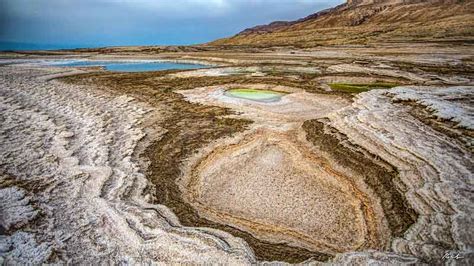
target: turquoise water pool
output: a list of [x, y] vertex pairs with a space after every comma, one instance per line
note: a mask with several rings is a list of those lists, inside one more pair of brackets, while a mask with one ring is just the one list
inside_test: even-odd
[[284, 96], [286, 93], [268, 90], [262, 90], [242, 88], [234, 88], [236, 89], [231, 89], [226, 91], [224, 94], [227, 96], [245, 99], [260, 102], [275, 102], [280, 100], [282, 96]]
[[120, 72], [138, 72], [155, 71], [177, 69], [177, 70], [186, 69], [196, 69], [209, 67], [209, 66], [197, 64], [177, 63], [170, 62], [150, 61], [141, 62], [139, 61], [94, 61], [84, 60], [82, 61], [70, 61], [66, 62], [52, 63], [51, 65], [57, 66], [68, 67], [85, 67], [100, 66], [105, 68], [106, 70]]

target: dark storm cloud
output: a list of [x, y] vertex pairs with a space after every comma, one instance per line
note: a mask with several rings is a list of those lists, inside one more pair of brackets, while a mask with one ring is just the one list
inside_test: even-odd
[[0, 41], [7, 41], [49, 44], [90, 46], [113, 45], [166, 44], [189, 44], [205, 42], [232, 35], [248, 27], [277, 20], [293, 20], [310, 14], [322, 9], [342, 3], [342, 0], [200, 0], [47, 0], [0, 0]]

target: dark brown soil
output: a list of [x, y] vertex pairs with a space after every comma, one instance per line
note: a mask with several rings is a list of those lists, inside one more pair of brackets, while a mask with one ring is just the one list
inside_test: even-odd
[[[471, 151], [474, 152], [474, 148], [470, 143], [470, 139], [474, 138], [474, 131], [460, 127], [458, 127], [456, 123], [448, 120], [443, 120], [436, 117], [428, 110], [415, 102], [411, 101], [400, 101], [400, 103], [407, 105], [411, 107], [409, 113], [423, 123], [429, 126], [433, 129], [439, 132], [448, 136], [459, 143], [462, 147], [463, 146], [471, 147]], [[466, 99], [466, 105], [473, 104], [473, 101], [469, 99]]]

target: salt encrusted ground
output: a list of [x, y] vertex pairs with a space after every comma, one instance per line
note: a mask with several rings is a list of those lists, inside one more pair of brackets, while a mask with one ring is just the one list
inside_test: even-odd
[[[165, 74], [129, 75], [97, 74], [126, 85], [122, 90], [104, 83], [94, 84], [94, 75], [79, 76], [73, 80], [90, 80], [87, 86], [54, 79], [62, 76], [76, 75], [87, 71], [34, 66], [30, 64], [2, 66], [0, 76], [0, 261], [8, 264], [41, 263], [202, 263], [249, 264], [258, 262], [251, 247], [243, 240], [217, 229], [181, 226], [176, 215], [166, 206], [154, 204], [160, 173], [150, 182], [145, 149], [172, 131], [162, 121], [182, 107], [164, 96], [164, 89], [156, 84], [175, 84], [188, 101], [203, 104], [202, 109], [220, 106], [234, 111], [232, 118], [254, 121], [245, 131], [204, 144], [179, 161], [180, 177], [177, 181], [183, 196], [202, 217], [239, 229], [265, 241], [280, 243], [330, 255], [334, 263], [444, 263], [473, 264], [473, 133], [473, 86], [451, 86], [471, 83], [469, 75], [453, 73], [429, 74], [419, 69], [413, 72], [394, 67], [388, 57], [372, 64], [350, 63], [332, 57], [320, 67], [308, 66], [303, 62], [309, 53], [295, 56], [291, 60], [303, 66], [297, 67], [234, 67]], [[380, 79], [441, 86], [403, 86], [388, 90], [375, 90], [360, 94], [353, 99], [335, 92], [308, 93], [316, 86], [310, 82], [376, 81]], [[241, 86], [289, 92], [279, 103], [260, 103], [224, 96], [224, 89]], [[459, 260], [442, 260], [447, 251], [464, 258]], [[185, 132], [166, 145], [179, 145], [182, 137], [193, 137]], [[209, 61], [243, 62], [247, 59], [220, 59], [216, 57]], [[269, 58], [265, 63], [289, 63], [287, 59]], [[188, 60], [203, 59], [191, 56], [182, 56]], [[248, 64], [264, 61], [255, 57]], [[206, 120], [205, 127], [217, 126]], [[429, 56], [422, 61], [433, 62]], [[154, 104], [147, 100], [156, 97]]]
[[474, 96], [473, 87], [452, 87], [448, 88], [426, 87], [400, 87], [387, 91], [376, 90], [359, 95], [351, 106], [330, 114], [328, 120], [322, 121], [325, 125], [345, 134], [352, 144], [359, 145], [396, 167], [399, 172], [401, 185], [406, 189], [405, 196], [418, 215], [416, 223], [401, 237], [394, 239], [391, 245], [393, 251], [412, 255], [426, 259], [443, 257], [446, 253], [457, 254], [465, 259], [462, 263], [471, 264], [473, 259], [474, 233], [472, 228], [474, 208], [473, 201], [473, 170], [474, 160], [471, 148], [474, 138], [466, 136], [467, 142], [461, 142], [447, 136], [444, 130], [438, 130], [410, 112], [414, 105], [428, 110], [436, 118], [455, 123], [453, 127], [469, 128], [472, 124], [472, 100]]
[[125, 95], [114, 95], [95, 88], [75, 86], [53, 81], [44, 81], [43, 77], [59, 71], [21, 67], [3, 67], [1, 74], [1, 130], [1, 185], [0, 196], [2, 200], [1, 215], [2, 234], [0, 244], [2, 261], [8, 264], [25, 263], [62, 262], [93, 264], [100, 262], [127, 263], [180, 262], [241, 264], [255, 262], [252, 252], [244, 242], [225, 233], [203, 228], [182, 228], [174, 215], [165, 206], [153, 205], [147, 203], [153, 195], [144, 193], [144, 189], [149, 184], [144, 175], [146, 164], [138, 160], [139, 154], [148, 140], [144, 140], [145, 134], [155, 134], [157, 138], [160, 132], [152, 132], [140, 126], [160, 119], [158, 111]]

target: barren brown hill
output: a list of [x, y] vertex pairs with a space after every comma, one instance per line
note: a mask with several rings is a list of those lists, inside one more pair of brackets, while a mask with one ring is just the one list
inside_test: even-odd
[[443, 41], [470, 42], [474, 40], [474, 1], [470, 0], [465, 1], [457, 0], [430, 0], [426, 1], [414, 0], [350, 0], [345, 4], [319, 12], [299, 20], [286, 22], [280, 21], [247, 29], [232, 37], [213, 41], [210, 45], [245, 45], [261, 47], [276, 46], [314, 47], [319, 45], [364, 44], [380, 42], [410, 42]]

